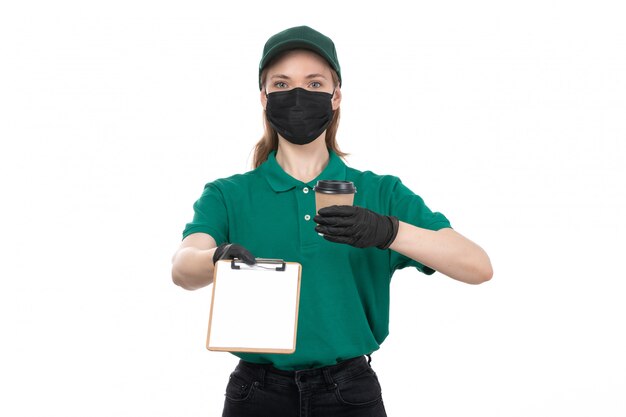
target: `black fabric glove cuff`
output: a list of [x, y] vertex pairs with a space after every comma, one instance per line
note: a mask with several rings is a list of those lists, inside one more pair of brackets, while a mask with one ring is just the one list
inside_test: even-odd
[[385, 216], [390, 223], [388, 237], [385, 244], [377, 246], [377, 248], [382, 249], [388, 249], [393, 242], [397, 236], [399, 228], [399, 220], [394, 216]]
[[233, 245], [229, 243], [225, 243], [223, 244], [218, 246], [215, 251], [212, 259], [214, 264], [219, 260], [221, 260], [223, 256], [228, 250], [228, 249]]

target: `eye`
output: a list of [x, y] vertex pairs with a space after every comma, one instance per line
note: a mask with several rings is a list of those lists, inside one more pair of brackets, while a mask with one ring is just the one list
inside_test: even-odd
[[309, 87], [314, 88], [320, 88], [322, 86], [320, 82], [316, 81], [312, 81], [309, 85]]
[[286, 83], [281, 81], [278, 81], [274, 83], [274, 87], [282, 89], [283, 88], [287, 88], [287, 84]]

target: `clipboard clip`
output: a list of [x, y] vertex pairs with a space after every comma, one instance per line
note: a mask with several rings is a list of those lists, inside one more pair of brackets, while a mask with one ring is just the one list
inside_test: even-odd
[[[268, 269], [278, 271], [286, 271], [286, 263], [283, 259], [278, 259], [256, 258], [257, 263], [249, 267], [253, 268]], [[239, 259], [232, 259], [231, 264], [231, 269], [241, 269], [241, 267], [235, 263], [243, 263], [243, 261]], [[275, 267], [266, 267], [258, 264], [280, 265]]]

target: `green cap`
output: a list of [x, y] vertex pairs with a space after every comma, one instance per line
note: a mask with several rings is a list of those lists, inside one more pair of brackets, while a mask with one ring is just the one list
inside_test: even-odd
[[341, 86], [341, 75], [340, 68], [334, 43], [330, 38], [315, 30], [307, 26], [300, 26], [287, 29], [276, 34], [269, 38], [264, 47], [262, 58], [259, 67], [259, 87], [262, 88], [261, 83], [261, 72], [276, 56], [285, 51], [295, 49], [308, 49], [320, 55], [327, 60], [330, 66], [335, 70], [338, 75]]

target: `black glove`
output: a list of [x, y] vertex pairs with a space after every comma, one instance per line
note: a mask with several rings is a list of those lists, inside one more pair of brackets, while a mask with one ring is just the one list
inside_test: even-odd
[[247, 264], [252, 265], [256, 263], [255, 257], [244, 247], [240, 245], [236, 244], [225, 243], [219, 246], [218, 246], [214, 253], [213, 260], [215, 264], [218, 260], [227, 259], [234, 259], [236, 258], [241, 260]]
[[343, 243], [362, 248], [375, 246], [380, 249], [387, 249], [392, 243], [398, 234], [399, 222], [395, 216], [384, 216], [362, 207], [354, 206], [340, 206], [336, 205], [320, 209], [314, 220], [318, 225], [315, 230], [322, 234], [324, 238], [332, 242]]

